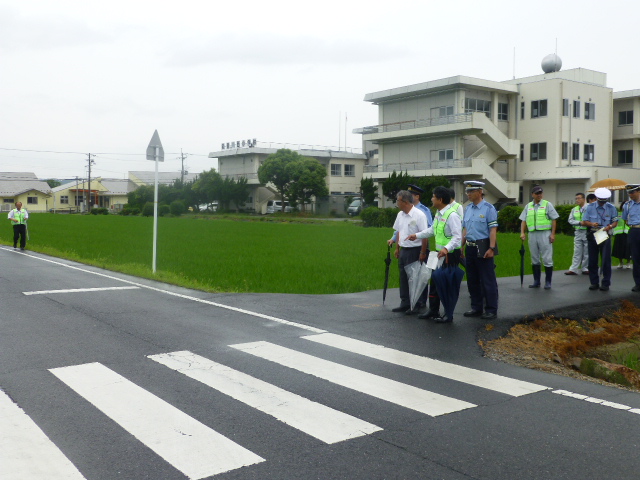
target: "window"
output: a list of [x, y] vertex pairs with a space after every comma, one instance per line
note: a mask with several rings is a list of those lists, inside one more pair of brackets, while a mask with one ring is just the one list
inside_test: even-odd
[[568, 142], [562, 142], [562, 160], [568, 160]]
[[523, 121], [525, 117], [525, 102], [521, 102], [521, 108], [520, 117]]
[[530, 147], [530, 161], [541, 160], [546, 160], [546, 141], [541, 143], [532, 143]]
[[442, 107], [436, 107], [431, 109], [431, 118], [441, 117], [453, 115], [454, 113], [454, 107], [452, 106], [444, 106]]
[[32, 205], [38, 204], [38, 197], [27, 197], [27, 204], [34, 204]]
[[12, 198], [4, 198], [3, 201], [3, 203], [12, 203], [10, 204], [14, 203], [14, 199]]
[[351, 164], [352, 165], [346, 164], [344, 170], [344, 176], [350, 177], [354, 177], [355, 175], [355, 165]]
[[454, 150], [452, 149], [445, 149], [441, 150], [437, 151], [438, 156], [438, 160], [441, 161], [452, 160], [454, 156]]
[[585, 102], [585, 117], [583, 117], [587, 120], [595, 120], [595, 104], [593, 103]]
[[60, 199], [60, 203], [63, 204], [68, 204], [69, 202], [68, 196], [61, 196]]
[[618, 164], [632, 164], [633, 162], [633, 150], [622, 150], [618, 151]]
[[563, 99], [563, 110], [562, 115], [566, 117], [570, 116], [569, 115], [569, 99]]
[[590, 145], [586, 144], [584, 146], [584, 161], [594, 161], [594, 145]]
[[580, 118], [580, 101], [574, 101], [573, 104], [573, 117], [576, 118]]
[[573, 143], [572, 146], [572, 160], [579, 160], [580, 148], [579, 149], [580, 145], [579, 143]]
[[491, 108], [491, 102], [487, 100], [483, 100], [470, 98], [465, 98], [465, 113], [480, 112], [484, 112], [488, 116], [490, 116]]
[[531, 101], [531, 118], [546, 117], [547, 115], [547, 100], [540, 100], [536, 101]]
[[524, 153], [525, 149], [524, 144], [520, 144], [520, 160], [521, 162], [524, 161]]
[[633, 123], [633, 111], [622, 111], [620, 112], [619, 113], [619, 126], [628, 125], [632, 125]]
[[509, 105], [506, 103], [499, 103], [498, 106], [498, 120], [507, 121], [508, 121], [509, 117], [508, 119], [509, 113], [508, 115]]
[[342, 174], [342, 165], [340, 164], [332, 164], [330, 165], [331, 171], [331, 176], [341, 176]]

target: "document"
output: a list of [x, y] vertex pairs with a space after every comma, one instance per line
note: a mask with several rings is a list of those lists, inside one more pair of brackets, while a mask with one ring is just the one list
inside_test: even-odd
[[597, 244], [600, 244], [605, 241], [609, 238], [608, 232], [605, 231], [603, 227], [595, 232], [594, 233], [594, 237]]

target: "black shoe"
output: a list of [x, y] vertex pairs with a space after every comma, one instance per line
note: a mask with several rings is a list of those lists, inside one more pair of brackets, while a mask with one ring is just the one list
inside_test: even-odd
[[407, 315], [418, 315], [420, 311], [419, 307], [416, 304], [416, 307], [412, 310], [413, 309], [409, 309], [404, 312], [406, 316]]
[[630, 290], [633, 292], [640, 292], [640, 285], [636, 285]]
[[609, 286], [601, 286], [598, 288], [602, 291], [607, 291], [609, 290]]
[[20, 250], [24, 251], [25, 249], [25, 247], [21, 247]]
[[451, 323], [453, 320], [450, 318], [446, 316], [438, 316], [440, 317], [435, 317], [434, 319], [436, 323]]
[[398, 307], [392, 309], [392, 312], [404, 312], [408, 310], [410, 310], [410, 306], [402, 306], [402, 305]]
[[418, 316], [418, 318], [423, 319], [435, 318], [440, 316], [439, 311], [432, 310], [430, 309], [425, 313]]
[[535, 283], [528, 286], [530, 288], [538, 288], [542, 285], [539, 283]]
[[592, 284], [589, 286], [589, 290], [595, 290], [599, 289], [599, 285], [597, 284]]
[[483, 312], [482, 311], [470, 310], [466, 312], [464, 312], [463, 316], [468, 317], [481, 317], [483, 316]]
[[551, 289], [551, 283], [549, 282], [545, 282], [545, 284], [544, 289], [548, 290]]
[[484, 313], [481, 317], [481, 319], [486, 320], [490, 320], [498, 318], [496, 313]]

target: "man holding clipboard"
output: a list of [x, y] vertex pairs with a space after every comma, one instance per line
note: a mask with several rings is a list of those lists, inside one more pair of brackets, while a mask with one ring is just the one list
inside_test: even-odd
[[[611, 283], [611, 240], [609, 234], [618, 224], [618, 212], [616, 207], [607, 201], [611, 198], [611, 191], [605, 188], [599, 188], [594, 191], [597, 201], [590, 204], [586, 208], [580, 225], [589, 227], [587, 236], [589, 255], [589, 262], [590, 290], [608, 291]], [[599, 255], [602, 259], [602, 281], [600, 281], [598, 262]]]

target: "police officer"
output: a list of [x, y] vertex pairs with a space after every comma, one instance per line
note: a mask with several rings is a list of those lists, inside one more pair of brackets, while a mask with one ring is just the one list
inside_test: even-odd
[[20, 238], [20, 249], [24, 251], [26, 244], [26, 236], [27, 220], [29, 216], [27, 210], [22, 208], [22, 202], [15, 202], [15, 208], [8, 213], [8, 218], [12, 223], [14, 232], [13, 243], [13, 249], [17, 248], [17, 243]]
[[538, 185], [532, 188], [532, 201], [524, 208], [519, 218], [521, 222], [521, 239], [526, 240], [525, 227], [529, 230], [529, 246], [532, 262], [534, 282], [529, 288], [539, 288], [541, 277], [541, 258], [545, 268], [545, 289], [550, 289], [551, 285], [553, 269], [553, 244], [555, 240], [556, 220], [559, 216], [553, 205], [542, 198], [544, 189]]
[[[609, 234], [616, 227], [618, 218], [618, 212], [615, 206], [607, 201], [611, 196], [610, 190], [603, 188], [599, 188], [594, 191], [597, 201], [589, 204], [585, 210], [581, 224], [583, 226], [589, 227], [587, 237], [589, 252], [589, 264], [590, 290], [597, 290], [608, 291], [611, 283], [611, 237], [598, 244], [593, 233], [602, 229]], [[601, 265], [602, 271], [602, 281], [600, 282], [598, 263], [599, 256], [602, 257]]]
[[471, 202], [464, 211], [462, 244], [465, 248], [467, 283], [471, 297], [471, 309], [463, 314], [467, 317], [480, 317], [486, 320], [497, 318], [498, 298], [498, 289], [495, 271], [494, 256], [497, 252], [497, 213], [494, 207], [483, 199], [483, 189], [484, 183], [479, 181], [465, 181], [467, 198]]
[[633, 262], [633, 277], [635, 285], [632, 289], [633, 292], [640, 292], [640, 184], [629, 184], [625, 186], [630, 200], [625, 204], [622, 215], [629, 228], [627, 240], [630, 244], [631, 255]]
[[582, 217], [587, 205], [584, 193], [576, 193], [575, 197], [576, 205], [571, 211], [568, 218], [568, 222], [574, 227], [574, 252], [571, 266], [565, 275], [578, 275], [582, 267], [582, 274], [588, 274], [588, 254], [587, 231], [588, 227], [581, 226]]

